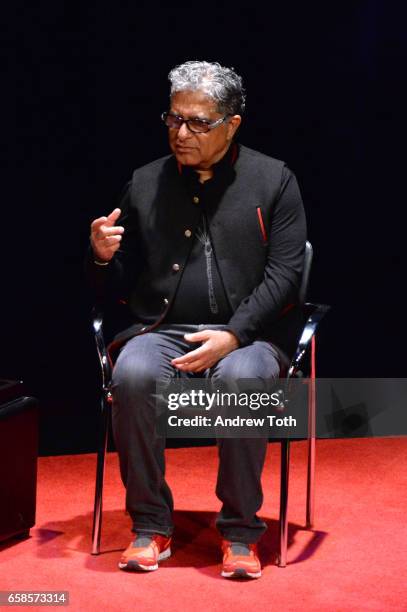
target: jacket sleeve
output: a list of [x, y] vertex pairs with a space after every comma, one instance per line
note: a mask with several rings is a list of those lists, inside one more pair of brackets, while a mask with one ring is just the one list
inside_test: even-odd
[[125, 231], [119, 248], [110, 262], [106, 265], [96, 265], [93, 251], [90, 245], [86, 254], [84, 265], [86, 281], [92, 293], [93, 299], [100, 303], [108, 300], [126, 298], [137, 274], [140, 261], [138, 250], [137, 224], [135, 216], [131, 210], [131, 189], [132, 181], [125, 186], [118, 205], [122, 212], [116, 224], [124, 227]]
[[228, 327], [237, 337], [241, 346], [245, 346], [260, 337], [266, 337], [270, 335], [270, 329], [274, 322], [284, 315], [284, 311], [297, 302], [303, 264], [306, 235], [306, 225], [305, 214], [297, 181], [294, 175], [285, 165], [282, 172], [280, 191], [272, 210], [272, 216], [269, 233], [269, 243], [267, 259], [262, 282], [241, 302], [228, 323]]

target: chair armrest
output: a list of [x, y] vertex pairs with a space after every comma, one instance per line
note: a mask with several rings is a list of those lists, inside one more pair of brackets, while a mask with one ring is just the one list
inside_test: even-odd
[[92, 325], [102, 374], [102, 380], [103, 390], [106, 394], [110, 392], [110, 385], [112, 373], [112, 365], [110, 357], [106, 347], [103, 331], [103, 312], [99, 309], [95, 307], [92, 311]]
[[299, 370], [309, 345], [321, 320], [330, 309], [330, 305], [307, 303], [303, 305], [307, 318], [299, 340], [296, 351], [288, 369], [287, 378], [288, 379], [296, 375]]

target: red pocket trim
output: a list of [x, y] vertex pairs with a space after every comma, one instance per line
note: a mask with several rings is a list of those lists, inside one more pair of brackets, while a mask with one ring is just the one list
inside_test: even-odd
[[285, 306], [280, 313], [280, 316], [283, 316], [292, 309], [295, 305], [296, 304], [292, 303]]
[[257, 207], [257, 214], [261, 232], [262, 234], [264, 244], [265, 243], [268, 241], [264, 223], [262, 215], [261, 208], [259, 207]]

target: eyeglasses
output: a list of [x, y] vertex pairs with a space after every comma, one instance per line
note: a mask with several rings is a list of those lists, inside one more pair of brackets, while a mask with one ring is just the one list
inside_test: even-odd
[[165, 112], [161, 114], [161, 118], [167, 127], [174, 129], [180, 129], [184, 122], [190, 131], [194, 133], [205, 133], [217, 127], [227, 120], [228, 115], [213, 122], [203, 119], [199, 119], [195, 118], [191, 119], [186, 119], [181, 116], [169, 112]]

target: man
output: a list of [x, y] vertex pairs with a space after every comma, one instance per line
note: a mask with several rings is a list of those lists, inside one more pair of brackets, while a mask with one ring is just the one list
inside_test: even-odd
[[[297, 302], [306, 236], [304, 213], [296, 179], [284, 163], [237, 144], [234, 138], [243, 117], [245, 97], [241, 78], [233, 70], [214, 63], [192, 61], [177, 67], [168, 74], [171, 84], [170, 109], [161, 116], [167, 127], [172, 154], [135, 171], [119, 208], [91, 223], [91, 254], [87, 266], [89, 278], [98, 294], [118, 292], [126, 295], [135, 323], [119, 334], [110, 348], [117, 357], [113, 374], [113, 429], [126, 495], [126, 506], [132, 520], [135, 538], [120, 559], [120, 569], [157, 570], [158, 562], [170, 556], [173, 500], [164, 476], [164, 439], [157, 435], [154, 398], [157, 380], [170, 380], [177, 372], [185, 376], [208, 376], [217, 386], [241, 379], [258, 379], [268, 389], [288, 360], [299, 331], [300, 314]], [[223, 577], [260, 577], [261, 567], [255, 546], [267, 527], [256, 515], [262, 503], [261, 475], [268, 439], [232, 438], [218, 439], [219, 468], [216, 492], [223, 505], [216, 523], [222, 537]]]

